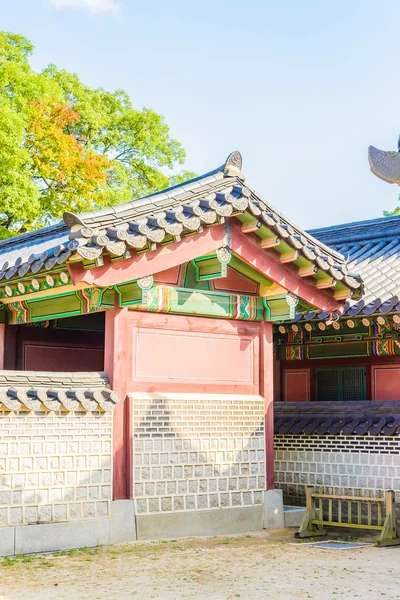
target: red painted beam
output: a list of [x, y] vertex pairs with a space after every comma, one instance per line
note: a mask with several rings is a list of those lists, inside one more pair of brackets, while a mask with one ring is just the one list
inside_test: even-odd
[[[222, 224], [205, 230], [201, 233], [184, 239], [180, 242], [162, 246], [153, 251], [91, 269], [85, 270], [82, 263], [72, 263], [68, 266], [72, 280], [75, 285], [80, 282], [103, 287], [137, 279], [167, 270], [214, 251], [223, 244], [224, 228]], [[272, 253], [262, 249], [258, 240], [249, 235], [243, 234], [239, 223], [233, 223], [232, 230], [232, 251], [255, 269], [314, 307], [328, 312], [342, 311], [343, 302], [336, 300], [328, 293], [316, 288], [316, 280], [306, 281], [287, 265], [283, 264]]]
[[206, 229], [195, 236], [190, 236], [177, 243], [162, 246], [151, 252], [133, 256], [129, 259], [122, 260], [91, 269], [85, 270], [81, 263], [72, 263], [68, 266], [71, 277], [74, 284], [81, 282], [102, 287], [110, 286], [119, 283], [137, 279], [167, 270], [214, 251], [221, 246], [224, 234], [223, 224]]
[[232, 243], [231, 248], [234, 253], [258, 271], [314, 307], [326, 311], [332, 312], [337, 311], [341, 313], [343, 309], [343, 303], [336, 300], [330, 295], [322, 290], [316, 289], [316, 280], [313, 280], [308, 283], [287, 266], [281, 263], [278, 258], [272, 255], [272, 253], [263, 251], [260, 245], [259, 241], [248, 235], [242, 233], [240, 226], [233, 224], [232, 231]]

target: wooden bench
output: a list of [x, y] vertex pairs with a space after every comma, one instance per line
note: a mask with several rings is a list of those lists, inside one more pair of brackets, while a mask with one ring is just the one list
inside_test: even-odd
[[323, 526], [336, 527], [341, 527], [380, 531], [380, 535], [375, 544], [379, 546], [396, 545], [400, 544], [400, 531], [397, 524], [395, 508], [395, 493], [391, 490], [386, 491], [384, 496], [370, 496], [338, 495], [330, 493], [316, 492], [313, 486], [306, 486], [306, 511], [299, 530], [296, 534], [297, 538], [325, 536], [327, 533]]

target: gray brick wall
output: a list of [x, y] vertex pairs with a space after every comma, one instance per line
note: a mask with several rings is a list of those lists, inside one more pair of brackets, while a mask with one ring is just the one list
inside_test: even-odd
[[396, 490], [396, 503], [400, 506], [400, 436], [387, 437], [381, 436], [354, 436], [332, 435], [323, 436], [291, 435], [275, 435], [275, 474], [276, 486], [283, 490], [285, 504], [304, 506], [305, 485], [321, 486], [332, 489], [334, 494], [366, 494], [371, 492], [375, 494], [388, 489]]
[[47, 413], [43, 412], [15, 413], [0, 411], [0, 526], [32, 524], [96, 518], [109, 516], [112, 473], [112, 413]]
[[259, 396], [172, 394], [133, 394], [134, 418], [134, 492], [137, 514], [203, 509], [262, 504], [265, 486], [264, 407], [263, 399]]

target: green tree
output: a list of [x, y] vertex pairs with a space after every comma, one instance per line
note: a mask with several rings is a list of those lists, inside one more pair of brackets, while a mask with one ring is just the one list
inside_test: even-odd
[[[398, 206], [392, 211], [388, 211], [384, 210], [383, 213], [384, 216], [387, 217], [396, 216], [400, 214], [400, 206]], [[399, 199], [400, 201], [400, 196]]]
[[65, 210], [80, 212], [117, 204], [148, 194], [190, 177], [191, 173], [184, 172], [178, 175], [171, 175], [172, 170], [185, 159], [185, 153], [180, 143], [173, 139], [163, 117], [148, 108], [138, 110], [134, 108], [128, 95], [122, 90], [109, 92], [101, 88], [93, 89], [81, 82], [77, 75], [50, 65], [40, 73], [34, 72], [28, 62], [34, 47], [24, 36], [0, 32], [0, 238], [16, 235], [59, 220]]

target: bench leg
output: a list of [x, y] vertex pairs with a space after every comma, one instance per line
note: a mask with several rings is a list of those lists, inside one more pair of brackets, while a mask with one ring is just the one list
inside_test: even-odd
[[315, 511], [311, 509], [307, 509], [303, 518], [300, 528], [296, 533], [295, 536], [298, 540], [299, 538], [318, 537], [323, 537], [327, 535], [327, 533], [320, 524], [313, 524], [312, 522], [315, 517]]

